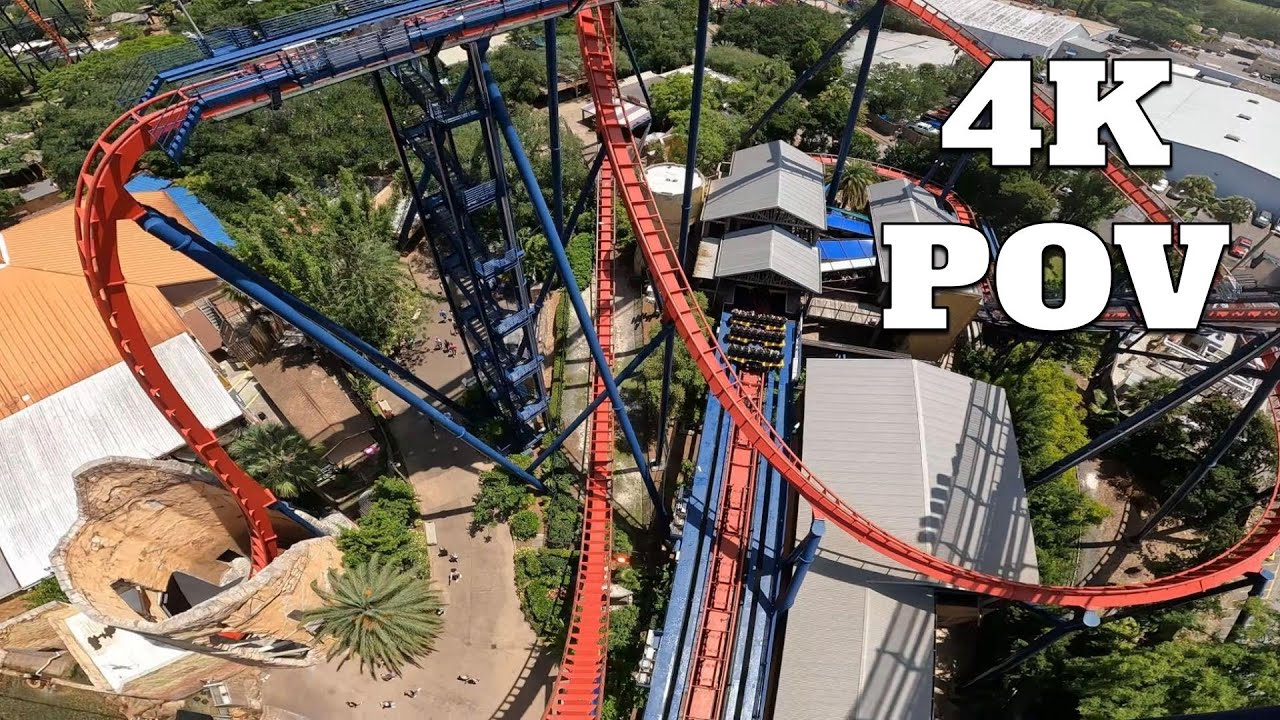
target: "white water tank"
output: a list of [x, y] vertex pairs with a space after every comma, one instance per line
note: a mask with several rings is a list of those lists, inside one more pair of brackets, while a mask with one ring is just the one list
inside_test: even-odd
[[[675, 163], [659, 163], [646, 168], [646, 178], [659, 213], [673, 248], [678, 247], [680, 234], [680, 223], [686, 172], [683, 165]], [[700, 173], [695, 170], [692, 185], [692, 199], [690, 217], [691, 226], [699, 221], [705, 200], [706, 182]], [[635, 265], [638, 273], [643, 273], [642, 253], [636, 253]]]

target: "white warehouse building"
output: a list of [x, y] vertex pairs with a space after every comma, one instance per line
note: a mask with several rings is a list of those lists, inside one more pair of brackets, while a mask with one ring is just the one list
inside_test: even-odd
[[1016, 59], [1026, 57], [1053, 57], [1063, 42], [1069, 39], [1083, 40], [1105, 38], [1116, 29], [1099, 23], [1068, 16], [1050, 14], [994, 0], [932, 0], [931, 4], [952, 21], [962, 26], [1002, 57]]
[[1189, 175], [1204, 175], [1215, 181], [1219, 197], [1238, 195], [1250, 198], [1262, 209], [1280, 211], [1280, 144], [1277, 140], [1277, 131], [1280, 127], [1280, 102], [1238, 89], [1201, 81], [1175, 73], [1171, 83], [1152, 92], [1141, 104], [1160, 136], [1172, 146], [1172, 167], [1165, 172], [1170, 181]]

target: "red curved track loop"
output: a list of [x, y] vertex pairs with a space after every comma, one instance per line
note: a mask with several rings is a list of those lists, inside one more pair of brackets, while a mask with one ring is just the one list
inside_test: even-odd
[[263, 569], [279, 552], [267, 509], [277, 498], [241, 470], [221, 447], [215, 435], [203, 425], [173, 385], [158, 362], [138, 322], [129, 299], [117, 249], [117, 222], [137, 219], [144, 210], [124, 188], [140, 156], [150, 148], [155, 137], [183, 120], [192, 102], [181, 90], [155, 97], [114, 122], [91, 149], [82, 168], [74, 198], [77, 242], [83, 270], [95, 303], [119, 352], [152, 402], [236, 499], [250, 529], [252, 568]]
[[[991, 596], [1048, 604], [1098, 609], [1148, 604], [1184, 597], [1238, 579], [1242, 574], [1259, 570], [1266, 557], [1280, 545], [1280, 516], [1274, 489], [1264, 512], [1237, 545], [1212, 560], [1183, 572], [1144, 583], [1103, 587], [1044, 586], [1011, 581], [947, 563], [880, 529], [831, 492], [807, 469], [762, 415], [760, 407], [730, 371], [709, 324], [701, 312], [669, 240], [644, 177], [642, 161], [630, 141], [629, 131], [619, 119], [621, 103], [611, 52], [598, 13], [588, 9], [579, 14], [577, 28], [590, 90], [597, 109], [597, 130], [605, 146], [635, 232], [664, 307], [716, 398], [746, 435], [761, 458], [777, 469], [817, 513], [870, 547], [902, 565], [943, 583]], [[1280, 401], [1273, 397], [1269, 401], [1273, 416], [1280, 410]]]
[[[724, 690], [731, 662], [740, 608], [744, 564], [751, 530], [751, 512], [755, 490], [757, 455], [747, 434], [735, 426], [728, 450], [726, 474], [716, 517], [715, 545], [712, 554], [707, 587], [693, 655], [692, 680], [684, 696], [684, 704], [680, 717], [689, 720], [717, 720], [723, 716]], [[755, 372], [744, 371], [740, 376], [743, 394], [759, 403], [765, 376]]]
[[[558, 674], [544, 718], [599, 718], [602, 708], [607, 659], [610, 600], [612, 537], [611, 490], [614, 448], [614, 414], [610, 401], [604, 400], [591, 415], [588, 453], [589, 463], [584, 493], [583, 524], [572, 611], [567, 639]], [[610, 164], [605, 161], [600, 167], [597, 191], [598, 236], [596, 280], [596, 328], [606, 358], [612, 363], [613, 355], [611, 338], [614, 290], [613, 271], [615, 185]], [[597, 396], [607, 391], [598, 371], [593, 382], [593, 395]]]

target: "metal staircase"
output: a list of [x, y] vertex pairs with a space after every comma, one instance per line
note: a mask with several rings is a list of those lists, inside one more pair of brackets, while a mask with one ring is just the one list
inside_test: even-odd
[[[484, 95], [473, 90], [483, 86], [473, 78], [458, 91], [452, 91], [443, 80], [443, 73], [432, 57], [395, 66], [389, 72], [420, 113], [397, 133], [405, 146], [424, 166], [414, 183], [418, 197], [411, 202], [406, 226], [411, 225], [421, 211], [427, 246], [436, 260], [462, 344], [471, 359], [477, 381], [500, 414], [514, 444], [523, 448], [546, 429], [549, 400], [541, 373], [536, 331], [536, 315], [524, 280], [521, 260], [524, 254], [516, 239], [510, 212], [500, 147]], [[474, 123], [480, 124], [487, 158], [488, 177], [474, 177], [464, 169], [455, 147], [453, 130]], [[499, 226], [496, 233], [491, 228], [495, 215]]]

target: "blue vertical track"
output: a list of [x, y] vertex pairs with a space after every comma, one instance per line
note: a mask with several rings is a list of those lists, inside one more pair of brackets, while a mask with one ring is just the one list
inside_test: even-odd
[[[423, 164], [422, 174], [414, 183], [413, 213], [422, 212], [426, 239], [442, 275], [442, 282], [463, 344], [471, 360], [476, 380], [504, 422], [513, 445], [521, 448], [535, 441], [548, 425], [549, 396], [544, 385], [536, 334], [536, 313], [523, 278], [522, 252], [515, 237], [497, 131], [481, 84], [470, 76], [477, 71], [472, 48], [473, 66], [458, 90], [450, 93], [433, 58], [400, 64], [389, 71], [420, 111], [421, 120], [396, 129], [395, 139], [405, 144]], [[479, 123], [486, 157], [487, 177], [470, 177], [457, 156], [452, 134], [457, 128]], [[480, 228], [480, 214], [497, 211], [498, 233], [483, 233]]]
[[835, 198], [838, 191], [860, 110], [866, 94], [870, 69], [874, 58], [875, 50], [885, 11], [885, 0], [878, 0], [868, 13], [869, 28], [867, 41], [859, 69], [857, 82], [840, 142], [833, 173], [828, 189], [827, 202], [828, 206], [836, 206]]

